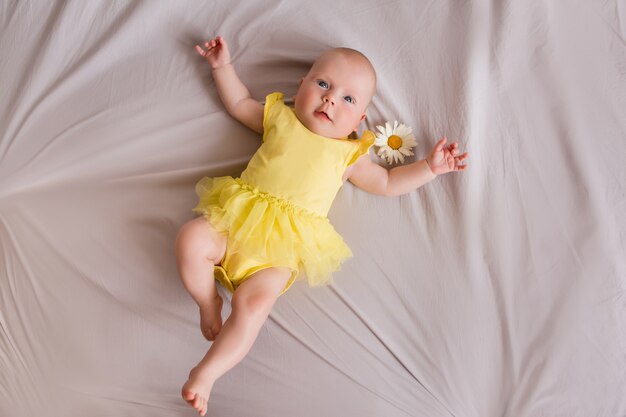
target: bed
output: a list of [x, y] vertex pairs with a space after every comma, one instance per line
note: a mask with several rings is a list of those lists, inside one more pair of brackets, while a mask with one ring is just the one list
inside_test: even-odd
[[[281, 297], [247, 358], [216, 383], [209, 404], [209, 416], [556, 417], [626, 417], [626, 4], [618, 0], [556, 2], [552, 1], [238, 1], [5, 1], [0, 2], [0, 377], [0, 416], [195, 416], [180, 396], [180, 388], [209, 345], [199, 331], [197, 306], [184, 290], [175, 269], [174, 240], [181, 225], [193, 218], [194, 184], [204, 176], [238, 175], [261, 142], [258, 136], [232, 119], [221, 105], [207, 64], [194, 52], [194, 44], [218, 34], [228, 39], [238, 73], [258, 100], [276, 90], [290, 96], [314, 59], [328, 47], [347, 46], [366, 53], [378, 71], [378, 88], [362, 130], [394, 119], [413, 127], [418, 143], [410, 162], [423, 157], [443, 134], [471, 153], [467, 172], [446, 175], [409, 194], [392, 198], [375, 197], [346, 182], [339, 193], [328, 216], [354, 253], [327, 287], [310, 289], [300, 281]], [[373, 148], [369, 157], [385, 166]]]

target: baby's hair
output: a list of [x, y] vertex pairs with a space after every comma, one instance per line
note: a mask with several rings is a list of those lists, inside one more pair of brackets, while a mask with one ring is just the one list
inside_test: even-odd
[[364, 54], [359, 51], [355, 49], [344, 47], [338, 47], [333, 49], [330, 51], [335, 51], [348, 56], [356, 56], [364, 61], [372, 74], [374, 79], [374, 83], [376, 84], [377, 75], [374, 67], [370, 60]]
[[370, 60], [362, 53], [358, 50], [346, 47], [338, 47], [330, 49], [326, 52], [333, 52], [341, 54], [348, 57], [356, 57], [364, 62], [368, 68], [373, 78], [374, 84], [374, 91], [376, 90], [377, 78], [376, 70]]

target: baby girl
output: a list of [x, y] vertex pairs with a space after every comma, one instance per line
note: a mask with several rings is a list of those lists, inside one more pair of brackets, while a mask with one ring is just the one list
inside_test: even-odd
[[[193, 210], [202, 215], [185, 224], [177, 235], [176, 248], [178, 270], [185, 287], [199, 306], [201, 332], [212, 344], [203, 359], [192, 370], [182, 390], [182, 397], [202, 415], [206, 415], [209, 396], [215, 381], [244, 358], [252, 346], [275, 301], [298, 278], [305, 276], [310, 286], [325, 284], [345, 259], [351, 256], [351, 251], [329, 222], [326, 216], [339, 189], [346, 180], [370, 193], [387, 196], [396, 196], [413, 191], [441, 174], [464, 170], [467, 153], [460, 154], [457, 143], [446, 145], [446, 138], [440, 139], [425, 159], [388, 170], [371, 161], [367, 154], [375, 136], [367, 130], [360, 139], [349, 139], [349, 135], [356, 131], [376, 90], [376, 73], [371, 63], [363, 54], [348, 48], [329, 49], [316, 59], [306, 76], [301, 79], [292, 108], [285, 106], [282, 93], [269, 94], [263, 105], [252, 97], [234, 69], [226, 41], [219, 36], [195, 48], [210, 65], [220, 98], [229, 114], [246, 126], [262, 135], [263, 142], [240, 177], [203, 178], [196, 187], [200, 202]], [[232, 312], [223, 325], [221, 316], [222, 300], [216, 289], [216, 280], [232, 293]]]

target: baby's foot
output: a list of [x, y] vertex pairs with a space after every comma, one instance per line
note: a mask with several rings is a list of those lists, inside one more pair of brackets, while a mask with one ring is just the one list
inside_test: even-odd
[[190, 371], [189, 378], [182, 388], [182, 396], [185, 401], [198, 411], [199, 415], [204, 416], [207, 411], [207, 406], [211, 390], [214, 382], [204, 374], [202, 372], [200, 365]]
[[200, 325], [202, 333], [207, 340], [213, 341], [222, 328], [222, 320], [221, 313], [223, 302], [222, 297], [216, 292], [215, 296], [208, 304], [200, 306]]

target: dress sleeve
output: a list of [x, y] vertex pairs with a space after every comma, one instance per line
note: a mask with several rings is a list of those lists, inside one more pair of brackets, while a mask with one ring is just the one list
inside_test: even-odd
[[375, 142], [375, 135], [371, 131], [367, 130], [363, 134], [361, 138], [356, 142], [358, 145], [350, 158], [349, 158], [347, 166], [354, 164], [358, 158], [365, 154], [367, 154], [370, 148]]
[[276, 122], [280, 107], [284, 106], [283, 99], [283, 93], [275, 92], [267, 95], [264, 107], [263, 126], [264, 130], [263, 137], [264, 142], [268, 132], [272, 129]]

